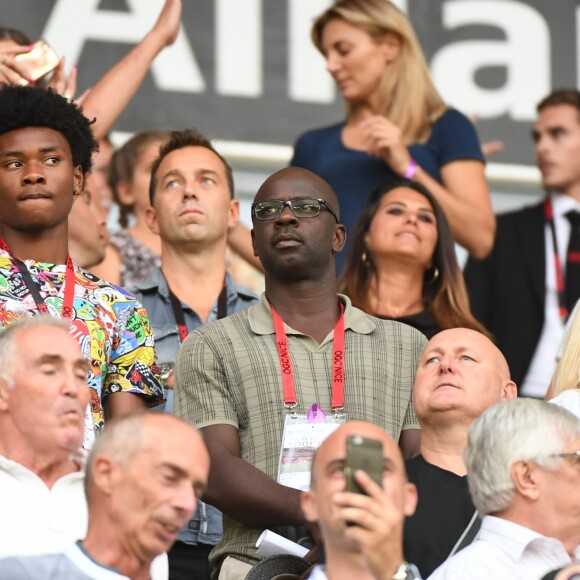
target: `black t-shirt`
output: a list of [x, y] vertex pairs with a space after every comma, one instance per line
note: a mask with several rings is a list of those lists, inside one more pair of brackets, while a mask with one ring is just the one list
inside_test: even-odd
[[397, 318], [391, 318], [381, 315], [374, 315], [385, 320], [394, 320], [406, 324], [415, 328], [418, 330], [429, 340], [436, 334], [442, 330], [437, 324], [431, 315], [428, 311], [421, 311], [421, 312], [414, 314]]
[[426, 462], [421, 455], [405, 462], [409, 481], [417, 485], [418, 495], [418, 502], [415, 514], [405, 520], [403, 546], [405, 559], [418, 567], [423, 577], [427, 578], [447, 557], [467, 527], [475, 511], [469, 492], [466, 477], [462, 477]]

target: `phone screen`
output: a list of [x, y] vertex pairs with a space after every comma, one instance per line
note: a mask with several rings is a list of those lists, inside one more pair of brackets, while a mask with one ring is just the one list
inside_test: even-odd
[[366, 438], [356, 435], [347, 437], [347, 442], [346, 467], [345, 471], [347, 479], [347, 491], [358, 493], [365, 493], [354, 478], [354, 472], [359, 469], [367, 473], [372, 480], [382, 487], [382, 480], [384, 469], [383, 446], [382, 442], [378, 440]]

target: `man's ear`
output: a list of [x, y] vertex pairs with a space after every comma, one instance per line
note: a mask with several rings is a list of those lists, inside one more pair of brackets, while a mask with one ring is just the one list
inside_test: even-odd
[[316, 494], [310, 490], [302, 492], [301, 497], [301, 507], [304, 515], [307, 521], [312, 522], [318, 522], [318, 513], [316, 499]]
[[8, 383], [4, 378], [0, 378], [0, 412], [6, 412], [9, 407], [10, 387]]
[[336, 253], [340, 252], [343, 248], [346, 242], [347, 235], [345, 226], [341, 224], [336, 224], [335, 228], [332, 247], [334, 252]]
[[507, 400], [512, 399], [517, 397], [517, 387], [515, 382], [510, 379], [505, 381], [502, 387], [502, 395], [501, 400]]
[[98, 455], [93, 459], [91, 472], [94, 485], [103, 493], [107, 495], [111, 495], [117, 487], [118, 483], [116, 479], [119, 467], [108, 455], [102, 454], [104, 455]]
[[258, 254], [256, 250], [255, 243], [255, 237], [254, 230], [253, 227], [250, 231], [252, 244], [253, 251], [255, 256], [259, 258]]
[[85, 181], [85, 177], [81, 166], [78, 165], [74, 167], [73, 174], [73, 194], [75, 198], [79, 197], [83, 190]]
[[238, 225], [240, 220], [240, 216], [239, 201], [236, 199], [230, 199], [230, 205], [228, 221], [228, 228], [230, 229]]
[[158, 235], [160, 235], [155, 209], [151, 207], [147, 207], [145, 211], [145, 220], [147, 225], [152, 232]]
[[525, 497], [529, 500], [534, 501], [538, 499], [540, 494], [539, 477], [538, 466], [533, 462], [525, 460], [518, 460], [511, 465], [510, 472], [511, 478], [518, 494]]
[[418, 500], [418, 494], [416, 486], [414, 484], [407, 482], [404, 489], [404, 515], [408, 517], [412, 516], [415, 512]]

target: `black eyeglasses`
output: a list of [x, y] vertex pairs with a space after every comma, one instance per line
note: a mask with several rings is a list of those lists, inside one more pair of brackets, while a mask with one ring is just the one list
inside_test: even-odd
[[267, 200], [253, 203], [251, 207], [253, 215], [260, 221], [267, 221], [277, 219], [281, 214], [287, 205], [295, 216], [300, 219], [317, 217], [320, 213], [322, 207], [325, 207], [334, 217], [337, 223], [339, 223], [338, 216], [329, 204], [324, 199], [304, 198], [297, 198], [288, 201], [276, 200]]

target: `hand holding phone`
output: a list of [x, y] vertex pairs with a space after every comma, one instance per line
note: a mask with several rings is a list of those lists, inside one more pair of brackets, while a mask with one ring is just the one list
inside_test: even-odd
[[31, 82], [36, 82], [43, 77], [58, 67], [60, 59], [52, 47], [44, 40], [44, 39], [40, 39], [33, 44], [31, 49], [27, 52], [20, 53], [13, 57], [15, 65], [15, 70]]

